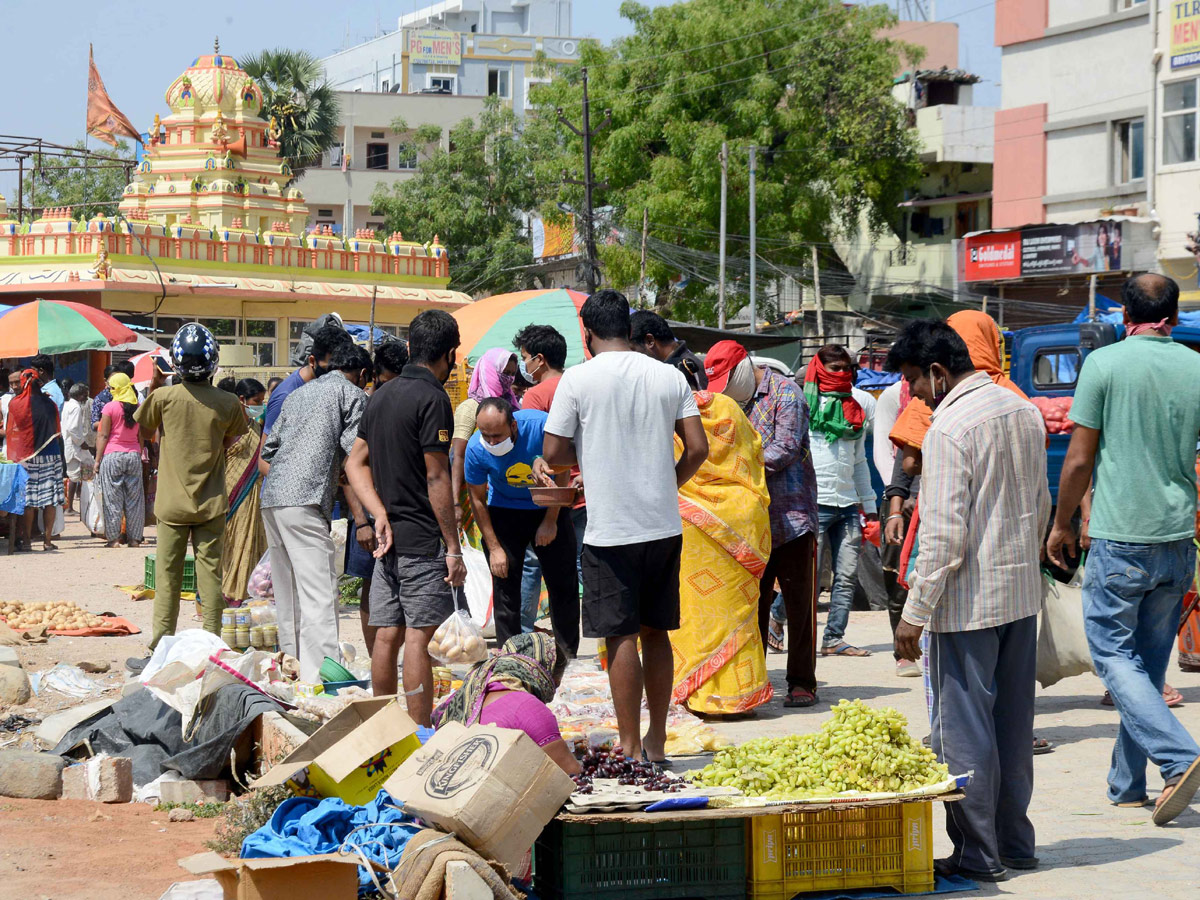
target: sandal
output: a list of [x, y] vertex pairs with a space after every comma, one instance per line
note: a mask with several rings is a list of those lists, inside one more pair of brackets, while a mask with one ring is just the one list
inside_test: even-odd
[[872, 655], [871, 651], [856, 647], [844, 641], [837, 645], [830, 647], [822, 647], [821, 652], [821, 656], [868, 657]]
[[1155, 825], [1162, 826], [1171, 821], [1186, 810], [1200, 786], [1200, 757], [1197, 757], [1183, 774], [1169, 780], [1157, 801], [1152, 818]]
[[1110, 804], [1116, 807], [1129, 809], [1142, 808], [1149, 803], [1149, 796], [1143, 796], [1140, 800], [1117, 802], [1113, 802]]
[[[1181, 705], [1184, 701], [1182, 694], [1169, 685], [1164, 685], [1162, 694], [1164, 702], [1168, 708], [1175, 708]], [[1111, 707], [1115, 706], [1109, 691], [1106, 691], [1101, 701], [1101, 705]]]
[[784, 634], [782, 624], [773, 619], [770, 622], [767, 633], [767, 644], [771, 652], [780, 653], [784, 652]]
[[1054, 744], [1048, 740], [1039, 738], [1035, 736], [1033, 740], [1033, 754], [1038, 755], [1047, 754], [1053, 752], [1055, 748]]
[[783, 702], [784, 708], [805, 708], [813, 706], [818, 702], [818, 698], [815, 692], [801, 687], [794, 687], [789, 688]]

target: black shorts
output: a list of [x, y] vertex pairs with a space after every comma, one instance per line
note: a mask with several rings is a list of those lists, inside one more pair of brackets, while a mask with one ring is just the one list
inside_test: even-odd
[[582, 615], [583, 635], [592, 638], [607, 638], [637, 634], [642, 626], [668, 631], [679, 629], [680, 620], [679, 580], [682, 539], [681, 535], [652, 541], [620, 546], [602, 547], [585, 544], [582, 551], [581, 568], [583, 587]]

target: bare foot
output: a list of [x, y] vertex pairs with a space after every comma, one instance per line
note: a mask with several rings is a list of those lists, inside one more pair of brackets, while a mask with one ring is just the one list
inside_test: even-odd
[[143, 541], [133, 541], [128, 544], [129, 548], [135, 549], [140, 547]]
[[649, 733], [642, 738], [642, 749], [651, 762], [661, 763], [666, 759], [665, 746], [665, 734], [660, 737], [651, 736]]
[[104, 544], [106, 548], [116, 548], [120, 546], [118, 541], [108, 541]]

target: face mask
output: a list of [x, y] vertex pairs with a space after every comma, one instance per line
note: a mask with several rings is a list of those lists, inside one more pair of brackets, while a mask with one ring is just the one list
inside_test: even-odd
[[[519, 357], [518, 358], [518, 369], [522, 379], [530, 383], [536, 383], [535, 378], [536, 373], [532, 372], [527, 368], [525, 360]], [[530, 357], [531, 361], [534, 357]]]
[[265, 410], [265, 405], [246, 405], [245, 408], [247, 415], [253, 419], [257, 419], [263, 415]]
[[327, 368], [318, 364], [314, 359], [310, 364], [311, 368], [313, 372], [314, 378], [318, 378], [328, 373], [330, 370]]
[[481, 439], [481, 443], [488, 452], [497, 457], [502, 457], [511, 452], [514, 447], [514, 442], [511, 435], [496, 445]]
[[740, 405], [747, 403], [753, 396], [756, 385], [753, 364], [749, 358], [745, 358], [738, 363], [731, 372], [726, 386], [723, 392]]

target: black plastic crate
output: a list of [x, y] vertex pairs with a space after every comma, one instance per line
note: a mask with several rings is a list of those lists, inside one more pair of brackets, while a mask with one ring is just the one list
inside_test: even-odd
[[747, 887], [745, 821], [741, 819], [700, 819], [654, 823], [632, 823], [618, 822], [598, 824], [551, 822], [543, 831], [536, 844], [534, 858], [535, 892], [544, 900], [584, 900], [588, 898], [618, 898], [628, 900], [745, 900]]

